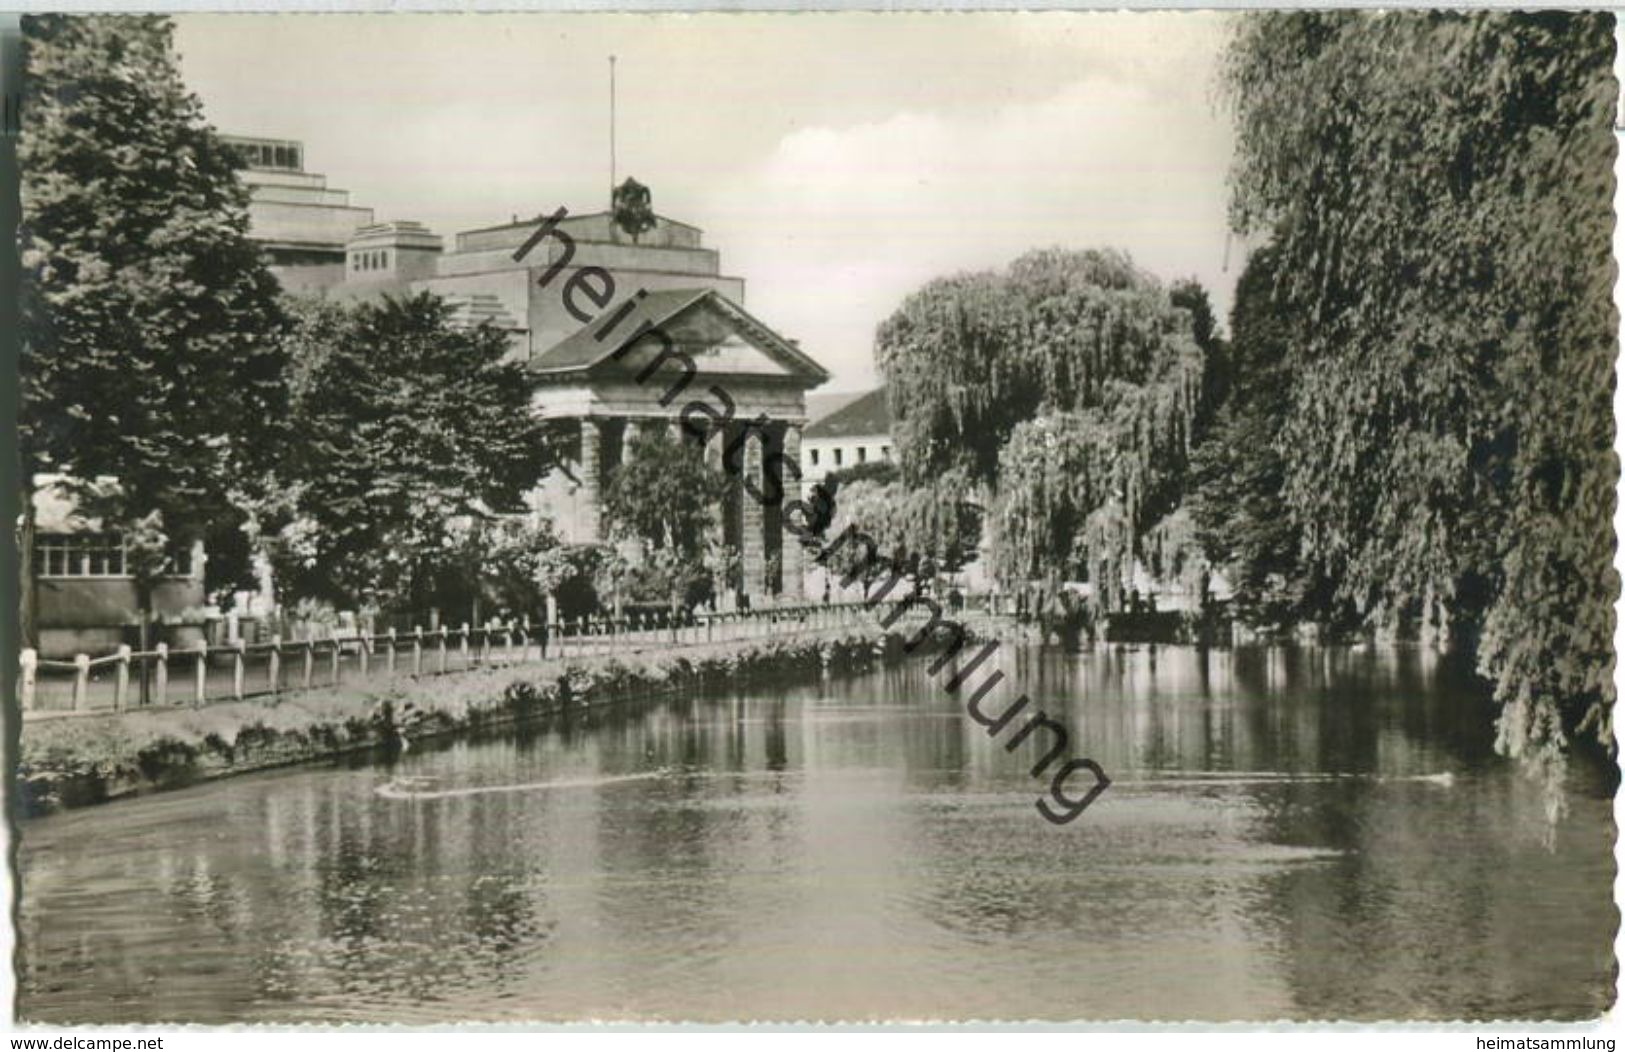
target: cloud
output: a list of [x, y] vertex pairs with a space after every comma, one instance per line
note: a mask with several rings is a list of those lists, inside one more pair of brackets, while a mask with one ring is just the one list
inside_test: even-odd
[[1176, 90], [1134, 78], [1090, 75], [1039, 101], [1008, 105], [989, 114], [901, 112], [883, 121], [844, 127], [807, 128], [785, 136], [768, 158], [725, 183], [706, 204], [710, 242], [723, 248], [725, 268], [747, 276], [751, 309], [796, 339], [837, 373], [833, 388], [871, 383], [874, 327], [912, 290], [941, 273], [1001, 266], [1030, 248], [1052, 245], [1125, 248], [1144, 267], [1166, 280], [1196, 274], [1226, 309], [1234, 274], [1225, 274], [1225, 175], [1230, 153], [1229, 131], [1208, 101], [1209, 76], [1200, 67]]

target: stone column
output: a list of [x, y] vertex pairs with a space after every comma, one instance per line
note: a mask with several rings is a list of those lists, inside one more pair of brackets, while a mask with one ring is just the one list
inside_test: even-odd
[[[801, 423], [792, 423], [785, 426], [782, 441], [782, 459], [781, 478], [784, 494], [781, 511], [789, 508], [792, 503], [801, 499], [801, 484], [795, 480], [800, 477], [801, 461]], [[781, 514], [783, 593], [788, 600], [798, 601], [805, 596], [805, 553], [797, 535], [782, 527], [785, 519]], [[796, 521], [798, 526], [805, 526], [805, 514], [789, 516]]]
[[[622, 427], [619, 456], [619, 465], [623, 466], [632, 463], [635, 458], [633, 448], [642, 433], [642, 425], [638, 419], [624, 419]], [[616, 544], [617, 550], [622, 557], [632, 563], [640, 563], [645, 557], [643, 542], [637, 538], [623, 537]], [[617, 595], [616, 614], [620, 617], [620, 597]]]
[[585, 417], [581, 423], [580, 488], [578, 495], [577, 517], [578, 537], [581, 543], [597, 543], [601, 536], [601, 462], [602, 428], [599, 422]]
[[[703, 438], [703, 458], [706, 468], [717, 477], [723, 477], [723, 455], [726, 443], [725, 427], [714, 421]], [[708, 532], [708, 541], [720, 548], [725, 542], [725, 522], [728, 511], [728, 501], [734, 491], [728, 487], [713, 507], [713, 521]]]
[[[751, 596], [752, 609], [759, 609], [767, 598], [766, 563], [763, 510], [761, 501], [741, 485], [742, 514], [742, 559], [744, 591]], [[742, 455], [741, 483], [750, 479], [757, 493], [763, 492], [763, 434], [759, 428], [751, 427], [746, 431]]]

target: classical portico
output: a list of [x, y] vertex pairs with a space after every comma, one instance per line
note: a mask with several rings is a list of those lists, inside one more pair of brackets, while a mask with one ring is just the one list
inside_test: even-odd
[[634, 294], [625, 309], [613, 303], [597, 319], [529, 362], [536, 413], [566, 428], [567, 470], [550, 479], [537, 494], [537, 505], [552, 516], [564, 538], [576, 544], [605, 541], [601, 500], [610, 473], [625, 460], [639, 430], [662, 427], [731, 481], [716, 509], [713, 538], [739, 552], [742, 579], [735, 584], [756, 606], [777, 598], [801, 598], [805, 565], [801, 547], [785, 535], [780, 508], [800, 494], [791, 465], [799, 465], [801, 430], [806, 421], [805, 392], [828, 378], [823, 367], [715, 289], [693, 288]]

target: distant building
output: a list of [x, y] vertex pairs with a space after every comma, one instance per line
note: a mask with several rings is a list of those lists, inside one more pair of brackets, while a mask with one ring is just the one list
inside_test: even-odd
[[867, 463], [891, 461], [893, 453], [889, 413], [884, 387], [845, 400], [822, 416], [812, 419], [803, 436], [802, 457], [803, 490], [807, 492], [831, 472]]
[[[128, 570], [126, 545], [120, 534], [104, 530], [97, 521], [81, 515], [58, 476], [35, 476], [33, 570], [35, 585], [35, 625], [40, 656], [49, 659], [69, 658], [78, 653], [107, 654], [126, 641], [125, 634], [140, 618], [134, 577]], [[204, 602], [204, 546], [199, 542], [172, 554], [169, 570], [154, 590], [152, 602], [155, 620], [172, 621], [201, 608]]]
[[[663, 217], [635, 239], [620, 229], [609, 212], [566, 215], [526, 251], [541, 217], [456, 233], [448, 252], [442, 238], [415, 221], [375, 222], [371, 210], [351, 207], [344, 191], [327, 190], [323, 177], [304, 174], [302, 145], [296, 142], [234, 138], [250, 167], [243, 177], [253, 190], [250, 233], [270, 250], [275, 271], [285, 287], [347, 300], [430, 290], [453, 305], [462, 324], [488, 322], [506, 334], [513, 357], [531, 372], [533, 411], [576, 428], [575, 451], [533, 496], [534, 507], [552, 517], [565, 539], [583, 544], [603, 541], [601, 489], [640, 429], [663, 427], [678, 433], [679, 413], [690, 403], [703, 400], [725, 417], [694, 450], [719, 467], [725, 450], [733, 450], [760, 494], [783, 486], [782, 463], [802, 460], [801, 433], [807, 419], [805, 393], [829, 379], [827, 370], [745, 309], [745, 279], [723, 273], [718, 251], [705, 246], [699, 228]], [[740, 550], [744, 570], [740, 592], [758, 603], [775, 597], [798, 598], [803, 592], [802, 548], [786, 540], [777, 509], [733, 486], [719, 508], [718, 539]], [[607, 278], [613, 291], [599, 303], [580, 289]]]
[[294, 141], [226, 136], [223, 141], [237, 150], [247, 166], [239, 175], [250, 191], [250, 235], [267, 249], [273, 273], [291, 290], [330, 282], [341, 274], [347, 245], [357, 229], [373, 222], [373, 210], [350, 205], [348, 191], [327, 188], [326, 176], [303, 171], [303, 145]]

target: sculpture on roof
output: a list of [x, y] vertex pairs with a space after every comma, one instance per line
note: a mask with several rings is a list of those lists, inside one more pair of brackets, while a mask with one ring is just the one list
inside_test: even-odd
[[652, 208], [652, 198], [650, 189], [630, 177], [613, 190], [612, 205], [613, 222], [622, 230], [631, 236], [636, 243], [641, 234], [656, 226], [656, 218]]

